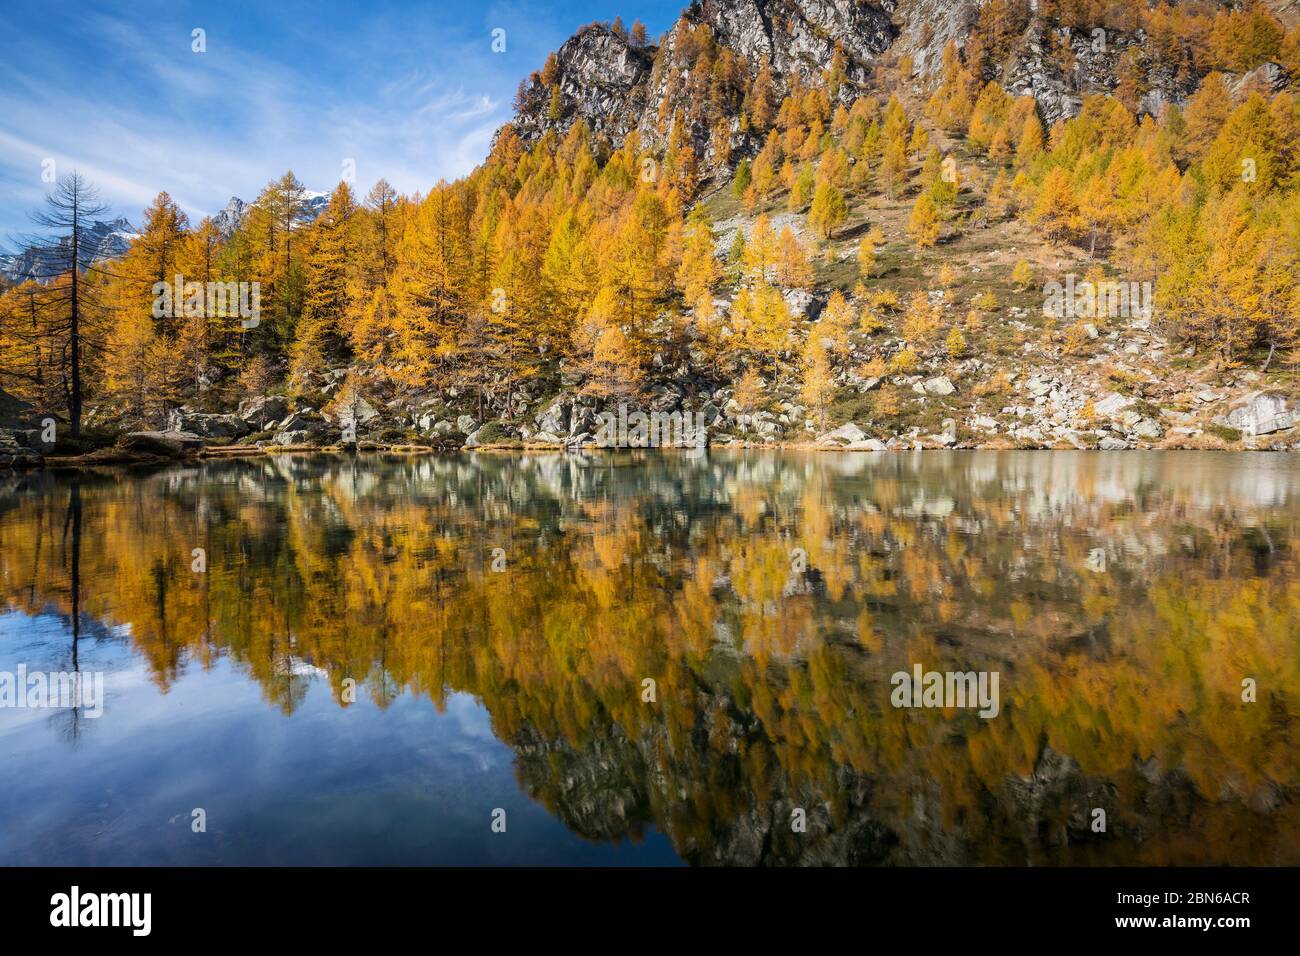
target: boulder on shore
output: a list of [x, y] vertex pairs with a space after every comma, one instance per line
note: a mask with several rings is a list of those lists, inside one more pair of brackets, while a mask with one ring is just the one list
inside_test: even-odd
[[304, 429], [287, 429], [279, 431], [271, 438], [272, 444], [280, 446], [290, 446], [314, 444], [318, 433]]
[[1164, 433], [1163, 426], [1153, 418], [1147, 417], [1140, 417], [1129, 425], [1130, 433], [1140, 439], [1147, 441], [1154, 441], [1160, 439]]
[[1225, 417], [1217, 422], [1240, 431], [1246, 435], [1264, 435], [1290, 428], [1300, 422], [1300, 415], [1293, 411], [1288, 411], [1286, 398], [1282, 395], [1267, 393], [1262, 393], [1254, 396], [1244, 404], [1231, 409]]
[[569, 406], [563, 398], [558, 398], [535, 414], [534, 421], [539, 431], [555, 435], [567, 435], [569, 430]]
[[170, 457], [180, 457], [204, 448], [204, 440], [200, 435], [178, 430], [167, 431], [143, 431], [129, 433], [122, 438], [120, 445], [127, 450]]
[[379, 412], [366, 398], [357, 395], [352, 401], [345, 404], [342, 408], [337, 410], [335, 416], [339, 425], [343, 427], [350, 425], [354, 428], [367, 427], [381, 416]]
[[252, 428], [245, 420], [234, 414], [212, 414], [197, 412], [185, 407], [180, 407], [169, 412], [167, 432], [184, 432], [207, 438], [239, 438], [251, 432]]
[[824, 434], [816, 440], [822, 444], [839, 444], [846, 445], [862, 441], [868, 437], [866, 433], [854, 423], [847, 423], [832, 431]]
[[462, 432], [451, 430], [438, 432], [429, 437], [429, 443], [436, 451], [458, 451], [465, 443], [468, 437]]
[[288, 400], [280, 396], [259, 396], [253, 398], [245, 399], [240, 402], [236, 414], [242, 421], [256, 429], [261, 430], [286, 418], [289, 413]]
[[25, 445], [11, 430], [0, 429], [0, 468], [18, 468], [38, 466], [42, 460], [42, 455], [34, 449]]

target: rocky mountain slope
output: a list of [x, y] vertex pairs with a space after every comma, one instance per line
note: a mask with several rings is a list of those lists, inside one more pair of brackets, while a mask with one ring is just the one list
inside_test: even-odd
[[[95, 262], [113, 259], [123, 255], [137, 233], [126, 218], [120, 217], [110, 221], [92, 221], [83, 232], [82, 245], [91, 250], [89, 260]], [[30, 280], [46, 283], [59, 269], [60, 257], [29, 248], [18, 253], [0, 257], [0, 274], [8, 281], [15, 284]], [[244, 220], [250, 205], [238, 197], [231, 197], [226, 206], [211, 218], [223, 238], [229, 238]], [[311, 223], [324, 210], [329, 200], [329, 193], [310, 191], [305, 194], [303, 223]]]
[[[629, 37], [600, 24], [587, 25], [562, 45], [555, 55], [555, 83], [542, 73], [536, 73], [521, 87], [513, 128], [529, 144], [548, 131], [562, 134], [580, 119], [617, 146], [634, 129], [652, 144], [664, 141], [660, 117], [682, 113], [692, 120], [691, 136], [702, 151], [712, 131], [698, 119], [700, 94], [685, 80], [695, 39], [706, 31], [716, 45], [734, 55], [747, 83], [768, 67], [777, 91], [787, 89], [793, 80], [811, 83], [823, 74], [839, 48], [845, 58], [845, 80], [852, 84], [865, 83], [879, 57], [888, 49], [897, 31], [891, 20], [895, 3], [837, 0], [695, 0], [667, 33], [661, 46], [637, 46]], [[740, 143], [749, 141], [735, 115], [729, 124]], [[548, 91], [557, 86], [558, 96]]]
[[[212, 217], [215, 226], [223, 238], [229, 238], [243, 222], [251, 204], [233, 195], [224, 208]], [[314, 221], [328, 204], [330, 194], [316, 191], [308, 191], [303, 195], [304, 209], [302, 220], [304, 224]]]
[[238, 197], [232, 196], [224, 208], [212, 217], [215, 226], [223, 238], [231, 236], [242, 223], [247, 212], [248, 204]]
[[[87, 254], [78, 253], [84, 260], [94, 262], [114, 258], [123, 254], [136, 233], [127, 219], [120, 218], [109, 221], [92, 221], [82, 230], [81, 243]], [[0, 272], [9, 282], [18, 283], [30, 280], [46, 282], [59, 272], [67, 259], [67, 252], [52, 252], [36, 248], [29, 248], [13, 255], [0, 257]]]
[[[535, 73], [521, 86], [513, 128], [527, 144], [549, 131], [562, 134], [580, 119], [617, 147], [633, 129], [651, 144], [662, 145], [665, 138], [663, 118], [680, 112], [692, 121], [691, 134], [708, 170], [716, 172], [717, 160], [706, 148], [711, 130], [698, 121], [700, 92], [687, 82], [689, 50], [703, 28], [718, 48], [734, 54], [748, 86], [768, 67], [777, 96], [786, 92], [795, 81], [813, 85], [830, 68], [838, 50], [843, 59], [843, 83], [838, 99], [848, 104], [881, 68], [896, 67], [903, 58], [910, 60], [914, 91], [927, 92], [935, 87], [947, 45], [965, 46], [981, 15], [979, 0], [694, 0], [657, 46], [639, 46], [628, 36], [599, 23], [584, 27], [562, 45], [554, 56], [554, 85], [544, 71]], [[1112, 93], [1120, 83], [1120, 64], [1130, 50], [1141, 51], [1148, 38], [1143, 31], [1080, 31], [1053, 26], [1027, 13], [1020, 19], [1010, 18], [1014, 35], [1005, 54], [989, 64], [987, 79], [997, 79], [1013, 95], [1033, 95], [1047, 124], [1077, 114], [1087, 93]], [[1142, 109], [1156, 114], [1165, 103], [1182, 103], [1195, 89], [1199, 78], [1149, 65], [1143, 77]], [[729, 123], [736, 147], [756, 149], [759, 145], [733, 114]], [[1067, 73], [1049, 53], [1053, 44], [1068, 48], [1076, 66]], [[1278, 18], [1297, 17], [1295, 0], [1274, 0]]]

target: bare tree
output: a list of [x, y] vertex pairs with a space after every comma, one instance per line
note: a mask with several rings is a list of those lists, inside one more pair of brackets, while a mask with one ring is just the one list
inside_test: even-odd
[[61, 341], [56, 362], [64, 374], [64, 392], [72, 436], [80, 436], [84, 393], [82, 377], [85, 345], [85, 321], [94, 303], [93, 285], [85, 281], [85, 272], [91, 268], [99, 246], [90, 232], [90, 223], [108, 212], [109, 207], [101, 202], [95, 189], [77, 172], [73, 171], [58, 182], [46, 198], [45, 207], [32, 215], [32, 220], [45, 233], [22, 240], [23, 251], [39, 267], [33, 276], [37, 281], [54, 282], [46, 290], [32, 293], [32, 312], [35, 317], [35, 296], [40, 295], [48, 315], [52, 316], [46, 332]]

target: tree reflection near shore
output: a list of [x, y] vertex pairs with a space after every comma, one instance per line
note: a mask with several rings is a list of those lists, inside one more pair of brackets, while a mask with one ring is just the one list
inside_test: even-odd
[[[1300, 764], [1296, 739], [1300, 697], [1300, 589], [1295, 566], [1300, 514], [1300, 469], [1281, 456], [1186, 453], [994, 453], [848, 454], [716, 452], [698, 461], [672, 454], [571, 456], [299, 457], [214, 461], [156, 471], [32, 475], [0, 486], [0, 579], [9, 609], [67, 616], [73, 656], [86, 620], [128, 642], [162, 695], [188, 672], [226, 657], [260, 688], [267, 705], [292, 716], [312, 681], [328, 681], [339, 707], [350, 707], [350, 685], [381, 707], [412, 694], [440, 709], [455, 691], [481, 699], [497, 736], [515, 750], [519, 785], [577, 835], [608, 841], [658, 827], [689, 863], [1027, 864], [1300, 863]], [[986, 721], [970, 710], [907, 710], [890, 706], [890, 675], [921, 662], [927, 669], [1000, 672], [1001, 713]], [[1242, 702], [1243, 678], [1258, 683], [1257, 702]], [[807, 811], [807, 833], [791, 830], [793, 809]], [[205, 549], [207, 573], [191, 571], [194, 548]], [[1105, 833], [1091, 828], [1095, 808], [1106, 810]], [[644, 679], [655, 680], [655, 702], [642, 701]]]

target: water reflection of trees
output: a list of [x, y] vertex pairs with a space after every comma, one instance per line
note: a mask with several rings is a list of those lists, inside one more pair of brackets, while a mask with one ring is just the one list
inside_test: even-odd
[[[231, 657], [286, 714], [322, 674], [342, 706], [348, 677], [381, 705], [408, 691], [442, 706], [449, 691], [469, 691], [485, 701], [497, 734], [518, 750], [521, 783], [579, 834], [612, 839], [658, 824], [687, 859], [700, 862], [1300, 862], [1296, 722], [1300, 659], [1300, 585], [1294, 572], [1300, 473], [1280, 458], [1170, 455], [983, 455], [785, 456], [732, 454], [696, 461], [681, 457], [288, 458], [211, 463], [143, 475], [31, 476], [0, 491], [0, 565], [7, 604], [33, 613], [50, 608], [120, 628], [164, 692], [185, 668]], [[939, 668], [1001, 671], [1002, 716], [893, 710], [888, 675], [917, 661]], [[808, 810], [809, 833], [797, 836], [788, 824], [794, 806]], [[1241, 679], [1259, 681], [1259, 703], [1241, 703]], [[1093, 807], [1107, 809], [1107, 834], [1090, 831]], [[189, 570], [195, 547], [207, 549], [208, 573]], [[658, 703], [640, 701], [644, 677], [657, 680]], [[807, 551], [807, 573], [791, 573], [792, 548]], [[1090, 551], [1105, 551], [1106, 573], [1088, 570]], [[492, 549], [505, 549], [507, 571], [492, 571]], [[67, 545], [75, 508], [80, 546]]]

